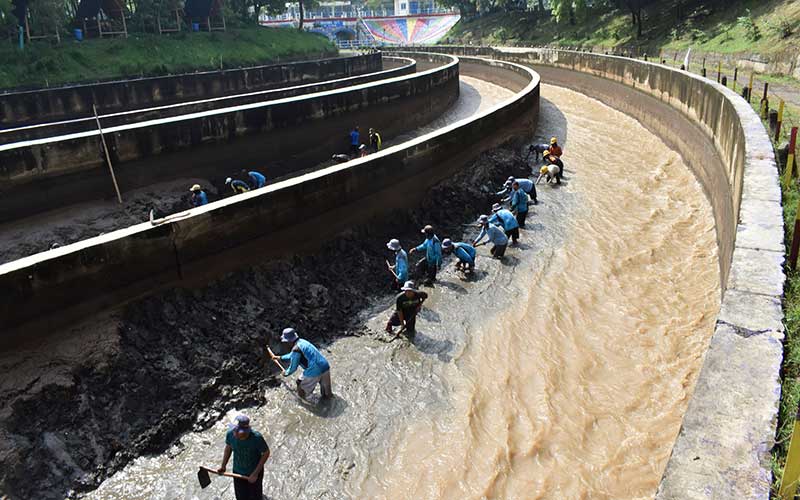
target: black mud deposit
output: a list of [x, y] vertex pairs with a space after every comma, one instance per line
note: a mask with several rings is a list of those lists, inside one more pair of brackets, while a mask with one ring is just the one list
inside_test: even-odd
[[[209, 427], [229, 408], [261, 402], [266, 387], [278, 383], [264, 356], [266, 342], [277, 348], [276, 336], [284, 326], [293, 325], [305, 336], [323, 343], [364, 330], [358, 314], [376, 300], [390, 302], [389, 277], [383, 260], [390, 258], [384, 242], [396, 236], [408, 247], [421, 241], [420, 226], [432, 222], [440, 237], [460, 237], [464, 222], [472, 221], [497, 199], [493, 192], [508, 175], [529, 175], [522, 157], [512, 148], [499, 148], [484, 155], [454, 177], [433, 188], [422, 206], [341, 234], [314, 255], [275, 261], [232, 273], [198, 290], [176, 289], [140, 300], [113, 314], [105, 328], [106, 334], [119, 337], [116, 345], [94, 354], [97, 344], [81, 346], [87, 353], [66, 369], [58, 384], [44, 384], [37, 375], [23, 387], [3, 387], [0, 435], [0, 491], [13, 499], [42, 499], [72, 497], [95, 487], [106, 477], [137, 456], [167, 450], [182, 431]], [[16, 365], [6, 362], [7, 369], [14, 370]]]

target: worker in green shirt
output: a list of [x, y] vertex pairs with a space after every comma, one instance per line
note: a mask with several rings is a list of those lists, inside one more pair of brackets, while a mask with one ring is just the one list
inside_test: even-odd
[[238, 415], [226, 435], [226, 444], [222, 463], [217, 472], [222, 475], [225, 471], [232, 453], [234, 458], [233, 465], [233, 473], [248, 477], [245, 479], [234, 478], [234, 490], [236, 500], [262, 500], [263, 494], [263, 487], [264, 465], [270, 455], [269, 447], [261, 434], [250, 427], [250, 418], [244, 415]]

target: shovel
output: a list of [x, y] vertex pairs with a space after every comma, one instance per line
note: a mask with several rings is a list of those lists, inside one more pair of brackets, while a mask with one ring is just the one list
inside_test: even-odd
[[267, 346], [267, 350], [270, 355], [271, 359], [280, 370], [282, 373], [286, 370], [284, 368], [278, 360], [273, 358], [274, 354], [271, 350], [269, 346]]
[[228, 477], [236, 479], [241, 479], [247, 481], [248, 477], [243, 475], [232, 473], [225, 472], [220, 475], [215, 469], [207, 468], [209, 467], [200, 466], [198, 471], [197, 476], [201, 489], [204, 489], [210, 485], [211, 483], [210, 473], [217, 475]]

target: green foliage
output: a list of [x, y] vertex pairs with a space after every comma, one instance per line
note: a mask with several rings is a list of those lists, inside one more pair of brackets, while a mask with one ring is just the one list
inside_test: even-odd
[[153, 76], [220, 68], [220, 60], [225, 68], [264, 64], [281, 60], [313, 58], [336, 55], [336, 50], [325, 37], [290, 29], [248, 27], [244, 29], [230, 29], [226, 32], [200, 33], [184, 32], [168, 36], [152, 35], [135, 35], [128, 38], [86, 40], [80, 43], [72, 42], [56, 45], [43, 41], [30, 43], [21, 52], [9, 43], [0, 45], [0, 88], [52, 85], [138, 76]]
[[742, 28], [745, 32], [747, 39], [751, 41], [758, 41], [761, 37], [760, 29], [754, 20], [751, 12], [749, 8], [745, 10], [745, 15], [737, 18], [737, 25]]
[[13, 7], [11, 0], [0, 0], [0, 33], [4, 34], [7, 33], [13, 33], [18, 25], [17, 20], [12, 11]]

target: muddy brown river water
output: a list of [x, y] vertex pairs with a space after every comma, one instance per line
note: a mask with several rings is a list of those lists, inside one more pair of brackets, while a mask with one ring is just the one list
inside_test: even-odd
[[[711, 209], [698, 183], [676, 153], [632, 119], [574, 91], [542, 85], [542, 112], [537, 140], [558, 134], [565, 149], [565, 182], [559, 187], [540, 186], [540, 204], [531, 213], [519, 247], [510, 249], [503, 263], [488, 258], [485, 246], [480, 249], [475, 280], [463, 281], [447, 267], [423, 310], [415, 341], [382, 342], [381, 327], [388, 313], [388, 304], [377, 304], [363, 315], [373, 334], [337, 340], [324, 350], [332, 365], [335, 400], [308, 407], [299, 403], [284, 387], [268, 390], [262, 406], [241, 409], [264, 434], [274, 453], [266, 466], [265, 493], [271, 499], [625, 499], [652, 498], [677, 434], [712, 330], [720, 299], [716, 238]], [[225, 421], [205, 431], [187, 434], [166, 454], [140, 458], [106, 481], [87, 499], [233, 499], [230, 481], [216, 478], [208, 489], [201, 491], [194, 478], [199, 463], [216, 467], [222, 455]]]

